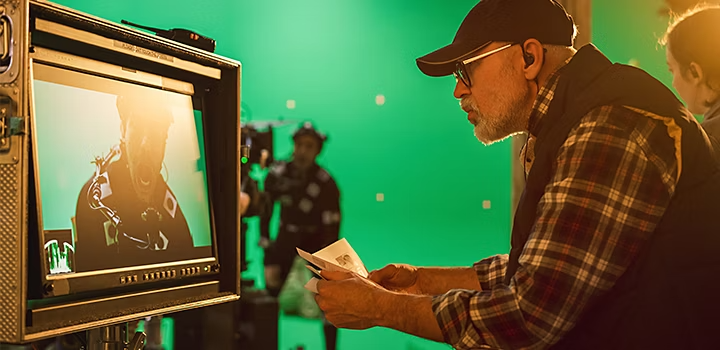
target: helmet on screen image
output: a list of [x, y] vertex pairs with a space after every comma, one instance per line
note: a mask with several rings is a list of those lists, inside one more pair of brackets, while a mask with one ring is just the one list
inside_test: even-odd
[[174, 117], [170, 107], [169, 101], [163, 96], [153, 96], [119, 95], [116, 101], [116, 105], [121, 122], [124, 128], [129, 122], [141, 124], [167, 125], [168, 126], [174, 122]]

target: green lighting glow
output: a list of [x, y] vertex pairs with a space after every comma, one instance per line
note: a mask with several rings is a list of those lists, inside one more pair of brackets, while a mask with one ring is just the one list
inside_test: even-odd
[[248, 158], [246, 157], [242, 157], [241, 160], [242, 163], [245, 164], [248, 162]]

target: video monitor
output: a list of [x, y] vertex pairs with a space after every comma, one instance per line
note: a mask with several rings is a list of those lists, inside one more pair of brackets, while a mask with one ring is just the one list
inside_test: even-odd
[[[191, 262], [211, 264], [216, 261], [204, 142], [201, 99], [194, 97], [193, 85], [90, 60], [84, 61], [97, 65], [84, 70], [83, 60], [73, 59], [71, 67], [35, 61], [32, 66], [34, 116], [33, 137], [35, 184], [46, 278], [67, 278], [112, 272], [177, 266]], [[146, 274], [128, 274], [128, 283], [149, 278]], [[176, 270], [168, 269], [154, 277], [176, 277]]]

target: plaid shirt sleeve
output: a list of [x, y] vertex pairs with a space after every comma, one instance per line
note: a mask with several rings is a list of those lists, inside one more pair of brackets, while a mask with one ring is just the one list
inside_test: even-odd
[[482, 260], [474, 264], [474, 268], [478, 276], [478, 278], [482, 290], [490, 290], [497, 284], [503, 281], [507, 267], [509, 255], [505, 254], [503, 255], [495, 255]]
[[575, 324], [587, 305], [613, 286], [651, 235], [669, 203], [679, 176], [679, 135], [671, 130], [673, 122], [628, 108], [607, 106], [592, 110], [570, 133], [568, 138], [558, 152], [553, 175], [539, 204], [535, 224], [519, 260], [520, 266], [510, 284], [506, 286], [500, 279], [500, 264], [491, 257], [476, 264], [476, 272], [488, 275], [480, 278], [483, 291], [455, 290], [433, 298], [433, 309], [446, 342], [459, 349], [496, 348], [521, 349], [547, 347], [555, 343]]

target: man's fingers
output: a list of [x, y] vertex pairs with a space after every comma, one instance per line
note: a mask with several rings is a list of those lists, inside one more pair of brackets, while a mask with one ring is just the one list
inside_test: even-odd
[[316, 296], [316, 300], [319, 298], [322, 293], [323, 289], [324, 290], [326, 282], [328, 281], [322, 280], [318, 280], [318, 281], [316, 284], [316, 288], [318, 292], [318, 293]]
[[333, 271], [322, 270], [321, 273], [322, 277], [330, 281], [342, 280], [346, 279], [351, 278], [354, 276], [351, 272]]
[[[320, 285], [318, 282], [318, 295], [317, 293], [314, 297], [316, 302], [318, 306], [321, 310], [325, 311], [324, 306], [325, 308], [325, 299], [321, 296], [320, 292], [321, 290]], [[325, 281], [320, 281], [320, 282], [324, 282]]]
[[371, 280], [377, 283], [382, 283], [380, 282], [391, 280], [395, 275], [397, 271], [397, 267], [390, 265], [385, 267], [378, 270], [375, 270], [370, 273], [368, 277]]

